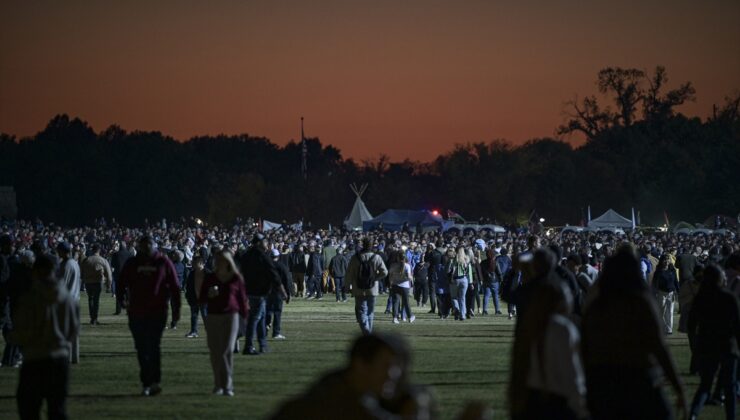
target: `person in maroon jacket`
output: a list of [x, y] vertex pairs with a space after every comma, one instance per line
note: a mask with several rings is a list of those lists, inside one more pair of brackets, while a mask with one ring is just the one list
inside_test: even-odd
[[229, 251], [222, 251], [215, 255], [215, 271], [206, 275], [201, 267], [196, 267], [195, 278], [196, 287], [199, 302], [208, 306], [208, 316], [205, 320], [207, 335], [207, 340], [214, 377], [214, 395], [233, 396], [233, 353], [235, 346], [239, 324], [239, 316], [246, 318], [249, 310], [244, 281]]
[[126, 262], [123, 268], [120, 279], [116, 286], [116, 296], [127, 311], [129, 319], [129, 325], [134, 341], [140, 368], [140, 378], [143, 387], [142, 396], [152, 396], [161, 393], [161, 363], [160, 344], [168, 313], [168, 299], [172, 299], [173, 312], [172, 317], [173, 322], [179, 321], [181, 301], [175, 269], [171, 261], [162, 253], [157, 250], [156, 244], [151, 237], [145, 236], [140, 239], [137, 255]]

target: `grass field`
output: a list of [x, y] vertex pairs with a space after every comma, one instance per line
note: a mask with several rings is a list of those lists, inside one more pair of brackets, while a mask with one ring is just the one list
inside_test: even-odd
[[[298, 299], [285, 307], [283, 332], [288, 340], [271, 342], [271, 354], [254, 357], [238, 355], [235, 360], [235, 398], [211, 397], [212, 379], [203, 325], [199, 339], [185, 339], [189, 324], [189, 308], [184, 305], [182, 325], [176, 330], [166, 330], [163, 339], [163, 395], [152, 398], [139, 397], [138, 367], [125, 316], [111, 316], [114, 301], [106, 295], [102, 298], [100, 326], [92, 327], [88, 324], [86, 295], [82, 295], [81, 363], [72, 368], [68, 410], [72, 419], [124, 418], [129, 419], [197, 419], [264, 418], [285, 398], [298, 393], [327, 370], [341, 366], [346, 360], [346, 349], [359, 330], [354, 318], [353, 303], [335, 303], [333, 298], [308, 302]], [[385, 297], [380, 297], [377, 307], [376, 329], [380, 331], [397, 331], [407, 337], [413, 350], [412, 378], [415, 382], [434, 386], [444, 418], [453, 418], [468, 400], [483, 400], [495, 408], [495, 418], [506, 418], [505, 398], [513, 323], [504, 316], [480, 317], [461, 323], [450, 320], [442, 321], [420, 309], [416, 310], [417, 322], [392, 325], [389, 315], [384, 315]], [[14, 395], [19, 370], [3, 368], [0, 372], [0, 420], [17, 418]], [[688, 343], [684, 334], [678, 334], [669, 338], [671, 349], [684, 376], [688, 367]], [[706, 407], [701, 418], [723, 418], [723, 411], [715, 407]], [[699, 378], [683, 376], [691, 399]]]

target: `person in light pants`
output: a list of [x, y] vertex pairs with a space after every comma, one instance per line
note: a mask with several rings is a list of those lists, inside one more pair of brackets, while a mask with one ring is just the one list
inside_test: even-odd
[[661, 317], [664, 323], [665, 327], [665, 334], [672, 334], [673, 330], [673, 323], [674, 309], [675, 303], [674, 292], [662, 292], [660, 290], [657, 294], [661, 312]]
[[246, 317], [249, 309], [244, 281], [235, 264], [231, 253], [227, 251], [221, 251], [215, 257], [215, 271], [207, 275], [203, 272], [202, 266], [196, 266], [195, 282], [199, 303], [208, 305], [208, 315], [205, 319], [206, 332], [211, 364], [214, 376], [214, 395], [220, 395], [233, 396], [233, 354], [236, 342], [240, 317]]
[[680, 290], [678, 280], [675, 269], [672, 264], [669, 263], [667, 255], [661, 255], [658, 266], [654, 274], [652, 284], [657, 301], [660, 306], [661, 313], [661, 317], [664, 323], [664, 332], [667, 334], [673, 334], [673, 314], [675, 302], [675, 297]]

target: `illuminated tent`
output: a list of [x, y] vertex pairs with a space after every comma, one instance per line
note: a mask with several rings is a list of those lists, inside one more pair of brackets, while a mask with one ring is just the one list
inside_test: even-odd
[[363, 184], [359, 189], [354, 183], [350, 187], [356, 197], [353, 207], [349, 215], [345, 218], [344, 223], [345, 228], [349, 230], [358, 230], [363, 228], [363, 222], [370, 220], [373, 218], [363, 201], [361, 197], [367, 189], [367, 184]]
[[597, 218], [593, 219], [588, 223], [588, 227], [593, 229], [612, 228], [622, 228], [631, 229], [633, 225], [631, 220], [622, 216], [615, 211], [610, 209], [603, 214]]

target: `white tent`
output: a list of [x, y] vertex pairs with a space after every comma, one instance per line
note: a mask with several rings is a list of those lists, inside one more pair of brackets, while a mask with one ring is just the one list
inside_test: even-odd
[[371, 220], [373, 217], [368, 210], [361, 198], [367, 188], [367, 184], [363, 184], [359, 189], [355, 184], [349, 186], [356, 196], [356, 199], [349, 215], [344, 219], [344, 227], [351, 230], [362, 229], [364, 221]]
[[620, 215], [615, 211], [610, 209], [597, 218], [593, 219], [588, 223], [588, 227], [593, 229], [610, 228], [624, 228], [631, 229], [633, 226], [632, 220], [631, 220]]

